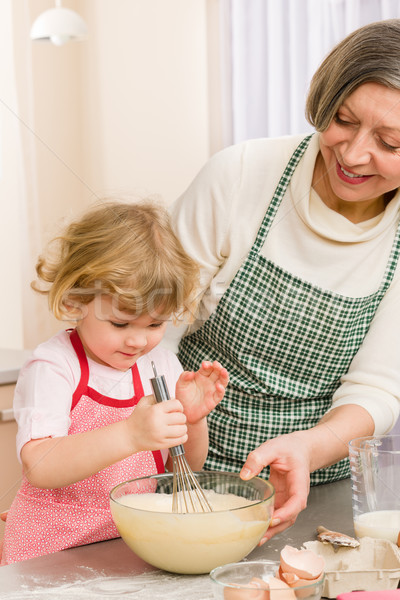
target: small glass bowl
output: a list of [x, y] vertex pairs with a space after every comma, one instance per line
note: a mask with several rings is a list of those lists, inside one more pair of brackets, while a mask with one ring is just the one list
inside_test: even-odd
[[[320, 600], [322, 595], [325, 575], [323, 574], [318, 580], [306, 585], [302, 585], [298, 587], [288, 588], [282, 581], [282, 588], [270, 589], [267, 583], [268, 577], [278, 577], [279, 561], [263, 560], [256, 561], [246, 561], [220, 566], [211, 571], [210, 576], [212, 588], [215, 600], [295, 600], [299, 599]], [[248, 585], [255, 578], [260, 581], [252, 586]], [[262, 587], [262, 581], [265, 581], [265, 588]], [[261, 587], [253, 587], [257, 585]]]

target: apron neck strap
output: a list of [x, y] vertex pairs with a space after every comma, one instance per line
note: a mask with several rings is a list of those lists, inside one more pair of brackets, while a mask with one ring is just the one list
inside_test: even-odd
[[257, 234], [257, 236], [251, 251], [253, 253], [258, 254], [262, 247], [263, 247], [271, 225], [275, 217], [282, 200], [285, 194], [293, 174], [299, 162], [308, 146], [313, 134], [310, 134], [302, 140], [292, 155], [283, 173], [275, 190], [267, 211]]

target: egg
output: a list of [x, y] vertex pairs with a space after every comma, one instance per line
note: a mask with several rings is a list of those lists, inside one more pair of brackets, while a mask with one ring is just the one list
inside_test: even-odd
[[[299, 550], [291, 546], [286, 545], [282, 550], [280, 556], [280, 566], [282, 574], [292, 574], [297, 576], [299, 580], [307, 580], [300, 584], [298, 581], [297, 585], [304, 585], [310, 584], [320, 578], [324, 570], [325, 564], [323, 557], [318, 555], [312, 551], [303, 549]], [[290, 578], [294, 584], [294, 578]]]

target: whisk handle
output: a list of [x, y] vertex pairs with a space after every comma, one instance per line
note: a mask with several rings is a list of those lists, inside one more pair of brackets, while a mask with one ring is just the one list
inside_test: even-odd
[[[155, 398], [158, 403], [166, 401], [170, 399], [170, 396], [164, 374], [150, 379], [151, 384]], [[169, 451], [172, 457], [175, 457], [186, 454], [182, 445], [178, 445], [169, 449]]]
[[169, 400], [170, 396], [165, 378], [165, 376], [161, 375], [150, 379], [154, 395], [157, 402], [161, 402]]
[[184, 455], [185, 453], [184, 447], [181, 445], [179, 445], [168, 449], [170, 454], [173, 458], [175, 457]]

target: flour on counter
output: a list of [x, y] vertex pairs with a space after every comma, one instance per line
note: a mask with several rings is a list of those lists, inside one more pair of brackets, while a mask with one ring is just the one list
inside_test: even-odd
[[209, 575], [195, 576], [176, 575], [162, 571], [152, 571], [144, 574], [127, 577], [97, 577], [93, 579], [78, 580], [74, 582], [58, 583], [50, 587], [47, 579], [47, 585], [43, 586], [34, 578], [24, 584], [19, 592], [9, 592], [3, 597], [0, 591], [0, 598], [7, 598], [7, 600], [36, 600], [65, 599], [100, 600], [106, 598], [116, 598], [126, 596], [135, 600], [213, 600]]

